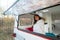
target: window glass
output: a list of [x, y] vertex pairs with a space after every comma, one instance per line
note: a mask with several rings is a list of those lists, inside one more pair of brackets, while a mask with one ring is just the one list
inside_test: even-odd
[[19, 27], [17, 27], [21, 29], [25, 29], [31, 27], [32, 27], [32, 26], [34, 22], [34, 16], [30, 14], [22, 14], [24, 15], [19, 15], [18, 19], [19, 17], [18, 25], [19, 23]]
[[[36, 10], [45, 8], [51, 6], [55, 5], [60, 3], [60, 0], [20, 0], [14, 4], [7, 12], [6, 14], [17, 14], [15, 15], [19, 14], [17, 15], [24, 13], [28, 13]], [[28, 3], [28, 4], [27, 5], [27, 3]]]

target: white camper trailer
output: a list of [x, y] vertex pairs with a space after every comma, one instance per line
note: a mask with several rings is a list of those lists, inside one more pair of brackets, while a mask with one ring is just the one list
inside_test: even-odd
[[[16, 6], [15, 4], [11, 9], [9, 7], [8, 11], [5, 11], [4, 14], [6, 14], [10, 15], [11, 14], [15, 16], [14, 29], [13, 35], [14, 39], [15, 40], [59, 40], [59, 38], [58, 38], [54, 35], [59, 35], [60, 33], [57, 33], [57, 31], [60, 32], [58, 30], [59, 26], [57, 29], [57, 24], [59, 23], [60, 17], [59, 19], [60, 15], [59, 17], [60, 9], [60, 4], [54, 5], [48, 4], [50, 5], [42, 4], [41, 3], [41, 7], [37, 5], [35, 7], [30, 4], [28, 7], [26, 4], [23, 3], [20, 7], [20, 0], [17, 4], [16, 2]], [[43, 30], [46, 32], [44, 34], [35, 32], [34, 32], [33, 28], [34, 30], [33, 24], [34, 26], [34, 14], [36, 14], [44, 18], [45, 18], [44, 25], [43, 29], [44, 28]], [[41, 29], [36, 29], [39, 30]], [[34, 3], [34, 5], [35, 5], [35, 4]], [[25, 5], [27, 6], [24, 6]], [[46, 6], [43, 6], [44, 5]], [[22, 8], [22, 6], [23, 6], [23, 7]], [[25, 8], [26, 8], [26, 9], [25, 10]], [[10, 9], [10, 10], [9, 11], [9, 9]], [[56, 17], [56, 18], [55, 19], [55, 17]], [[39, 24], [39, 23], [38, 22], [38, 24]], [[53, 25], [53, 26], [52, 27], [52, 25]], [[49, 33], [50, 33], [50, 34], [49, 35]]]
[[[32, 27], [34, 25], [34, 14], [37, 14], [40, 15], [41, 17], [44, 17], [47, 20], [45, 21], [47, 24], [45, 24], [45, 29], [44, 29], [46, 33], [52, 33], [56, 35], [59, 35], [60, 33], [59, 32], [58, 29], [59, 29], [59, 20], [58, 19], [60, 19], [59, 17], [59, 8], [60, 8], [60, 6], [55, 6], [56, 7], [49, 8], [45, 10], [37, 11], [35, 13], [34, 12], [33, 13], [22, 14], [17, 16], [15, 16], [15, 25], [14, 25], [14, 33], [13, 36], [16, 36], [14, 37], [14, 40], [57, 40], [57, 39], [55, 39], [54, 37], [47, 37], [47, 35], [46, 34], [39, 34], [39, 33], [35, 32], [32, 30]], [[30, 28], [28, 31], [27, 28]], [[55, 10], [56, 9], [56, 10]], [[55, 11], [56, 11], [56, 12]], [[58, 12], [57, 11], [58, 11]], [[57, 25], [58, 25], [58, 26]], [[39, 30], [39, 29], [38, 30]]]

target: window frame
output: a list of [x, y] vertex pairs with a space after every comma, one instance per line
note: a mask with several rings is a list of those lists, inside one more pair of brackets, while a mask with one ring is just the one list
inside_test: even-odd
[[[22, 14], [20, 15], [18, 15], [17, 27], [19, 29], [22, 29], [18, 27], [21, 25], [20, 24], [19, 22], [19, 18], [21, 15], [28, 15], [26, 14]], [[26, 26], [31, 26], [32, 28], [34, 21], [33, 19], [32, 22], [33, 20], [32, 25], [28, 25]], [[29, 14], [29, 15], [33, 15], [34, 16], [33, 14]], [[23, 28], [22, 30], [24, 30]], [[25, 25], [24, 24], [24, 26], [25, 26]], [[22, 27], [23, 27], [23, 26], [22, 25]]]

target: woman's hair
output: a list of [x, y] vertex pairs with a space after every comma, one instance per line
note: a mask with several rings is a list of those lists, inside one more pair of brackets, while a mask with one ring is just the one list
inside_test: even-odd
[[34, 14], [34, 25], [37, 21], [36, 19], [35, 21], [35, 16], [38, 16], [40, 21], [42, 18], [45, 22], [45, 19], [36, 14]]

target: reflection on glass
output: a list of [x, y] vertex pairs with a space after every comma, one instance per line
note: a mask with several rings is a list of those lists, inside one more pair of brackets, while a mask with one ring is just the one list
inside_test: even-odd
[[23, 15], [19, 16], [19, 25], [22, 26], [26, 26], [34, 24], [33, 23], [33, 15], [30, 15], [26, 14], [28, 15]]
[[[9, 9], [9, 10], [6, 12], [6, 14], [9, 14], [10, 13], [10, 14], [16, 14], [16, 15], [20, 13], [21, 14], [21, 13], [28, 13], [28, 12], [31, 12], [36, 10], [41, 9], [46, 7], [52, 6], [52, 5], [55, 5], [60, 3], [60, 0], [19, 0], [19, 2], [17, 2], [14, 6], [12, 6], [12, 8]], [[27, 4], [28, 3], [28, 4]], [[11, 13], [10, 13], [11, 12]]]
[[20, 18], [20, 25], [22, 26], [27, 25], [31, 25], [32, 23], [32, 19], [28, 18]]

